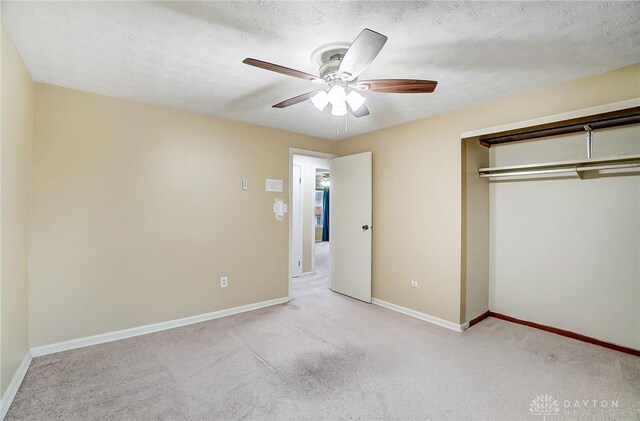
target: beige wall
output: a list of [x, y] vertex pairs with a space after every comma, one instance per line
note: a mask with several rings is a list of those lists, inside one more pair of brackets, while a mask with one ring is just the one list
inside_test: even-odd
[[302, 273], [311, 273], [313, 269], [312, 264], [313, 260], [314, 244], [316, 240], [315, 217], [314, 211], [315, 207], [316, 173], [316, 169], [330, 169], [330, 160], [328, 159], [301, 155], [294, 155], [293, 160], [294, 164], [300, 165], [302, 169], [302, 174], [303, 184], [302, 188], [303, 226], [303, 236]]
[[[333, 153], [335, 142], [251, 125], [202, 116], [36, 83], [32, 223], [30, 265], [31, 347], [288, 296], [288, 220], [276, 221], [271, 209], [275, 197], [287, 200], [289, 147]], [[284, 193], [264, 192], [264, 178], [284, 179]], [[219, 289], [219, 276], [229, 276], [229, 288]], [[249, 190], [241, 191], [241, 179], [249, 179]]]
[[1, 248], [0, 279], [1, 283], [0, 370], [0, 392], [3, 396], [6, 389], [28, 349], [28, 209], [30, 189], [32, 135], [33, 131], [34, 87], [29, 73], [8, 36], [2, 28], [1, 33], [1, 142], [0, 146], [1, 190]]
[[[341, 141], [338, 146], [338, 155], [344, 155], [373, 150], [374, 219], [373, 244], [373, 297], [433, 315], [457, 323], [462, 321], [463, 309], [461, 284], [462, 233], [461, 155], [460, 134], [467, 131], [525, 120], [623, 100], [640, 96], [640, 64], [560, 85], [489, 102], [476, 106]], [[410, 288], [411, 277], [419, 281], [419, 289]]]

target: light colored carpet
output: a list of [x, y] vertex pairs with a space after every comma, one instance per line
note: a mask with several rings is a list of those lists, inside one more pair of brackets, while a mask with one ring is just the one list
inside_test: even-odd
[[[573, 419], [638, 419], [640, 415], [640, 358], [492, 318], [484, 321], [461, 334], [378, 307], [327, 291], [274, 307], [120, 341], [35, 358], [5, 420], [151, 420], [258, 419], [291, 420], [374, 419], [544, 419], [530, 412], [530, 403], [539, 395], [551, 395], [558, 403], [559, 412], [545, 417], [547, 421]], [[565, 402], [588, 401], [586, 409], [565, 408]], [[591, 407], [593, 400], [610, 402], [607, 409]]]
[[292, 279], [291, 290], [291, 297], [295, 298], [325, 292], [330, 288], [330, 275], [331, 271], [329, 242], [319, 242], [315, 244], [315, 273], [298, 277]]

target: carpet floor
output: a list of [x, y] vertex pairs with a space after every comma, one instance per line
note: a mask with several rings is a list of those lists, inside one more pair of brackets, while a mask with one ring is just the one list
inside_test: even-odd
[[367, 304], [328, 291], [303, 297], [282, 305], [133, 338], [35, 358], [5, 420], [215, 420], [248, 419], [299, 420], [366, 419], [532, 419], [552, 421], [570, 419], [640, 419], [640, 358], [496, 319], [490, 318], [460, 334], [371, 304]]

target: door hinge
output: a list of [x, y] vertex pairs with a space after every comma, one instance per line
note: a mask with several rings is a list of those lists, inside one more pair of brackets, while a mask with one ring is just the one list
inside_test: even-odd
[[299, 260], [298, 262], [298, 266], [300, 267], [301, 266], [301, 262]]
[[301, 184], [301, 178], [299, 178], [299, 184]]

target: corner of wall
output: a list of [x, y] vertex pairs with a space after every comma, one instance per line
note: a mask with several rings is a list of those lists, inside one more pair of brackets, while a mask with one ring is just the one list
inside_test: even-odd
[[2, 294], [0, 298], [0, 396], [2, 394], [3, 414], [10, 402], [12, 386], [19, 385], [25, 370], [25, 359], [29, 354], [28, 255], [29, 206], [31, 191], [31, 172], [34, 119], [34, 83], [22, 59], [4, 28], [0, 27], [1, 49], [1, 90], [0, 111], [1, 115], [0, 170], [1, 189], [0, 212], [0, 283]]

